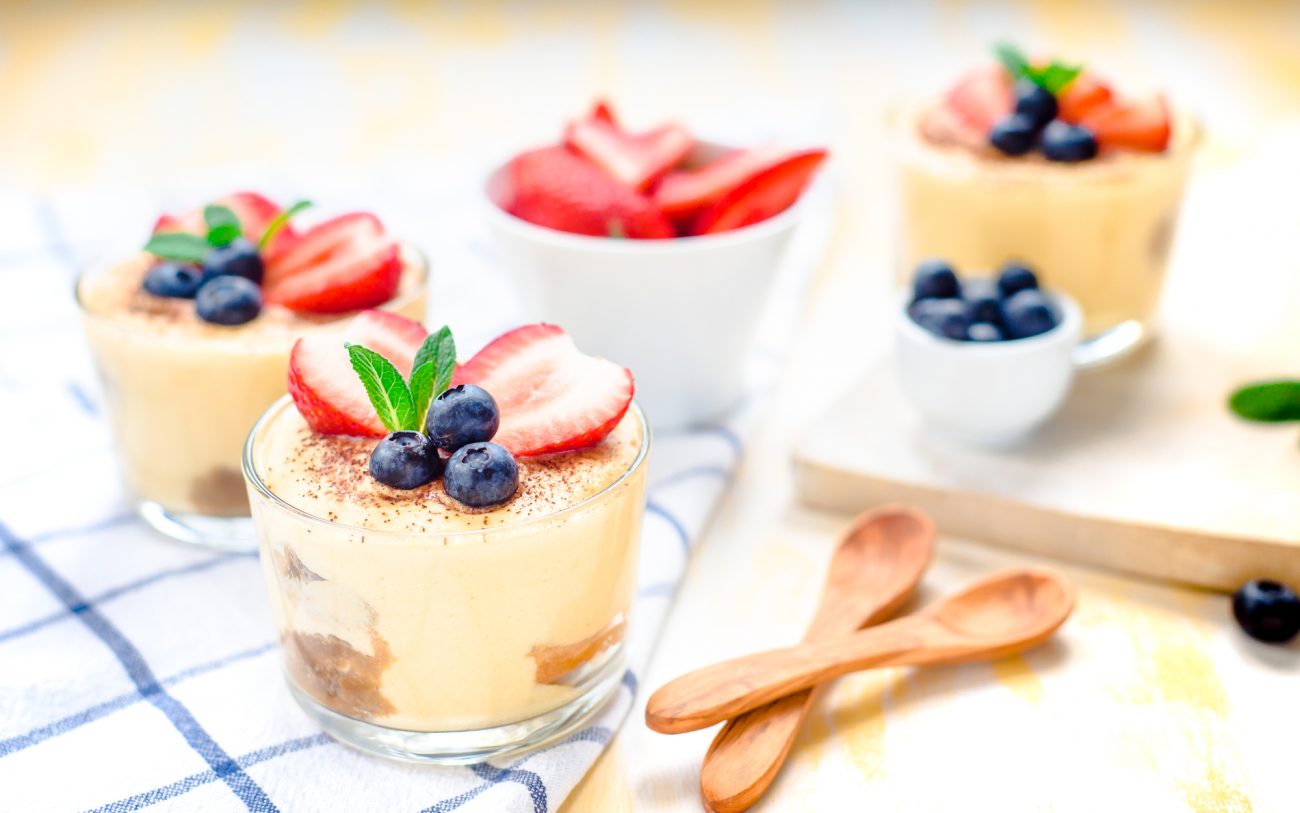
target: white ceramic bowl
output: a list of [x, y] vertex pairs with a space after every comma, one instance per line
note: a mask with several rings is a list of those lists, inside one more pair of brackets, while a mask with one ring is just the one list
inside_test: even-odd
[[768, 295], [804, 206], [802, 201], [766, 221], [721, 234], [660, 240], [614, 239], [572, 234], [535, 225], [505, 212], [490, 199], [491, 177], [483, 189], [490, 231], [509, 268], [514, 272], [534, 318], [562, 325], [585, 352], [605, 357], [631, 369], [636, 381], [637, 399], [655, 429], [676, 429], [720, 417], [741, 398], [745, 363]]
[[1071, 385], [1075, 370], [1073, 352], [1082, 335], [1081, 310], [1071, 298], [1057, 293], [1048, 293], [1061, 317], [1059, 324], [1047, 333], [1024, 339], [991, 343], [961, 342], [934, 335], [915, 323], [907, 313], [907, 300], [902, 303], [896, 315], [895, 364], [903, 392], [934, 429], [962, 441], [981, 446], [1005, 446], [1023, 439], [1049, 418], [1062, 405]]

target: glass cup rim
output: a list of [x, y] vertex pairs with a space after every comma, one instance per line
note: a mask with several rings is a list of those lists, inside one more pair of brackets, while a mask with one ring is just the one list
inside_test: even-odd
[[284, 409], [293, 406], [291, 396], [285, 395], [278, 399], [261, 415], [248, 434], [241, 457], [243, 474], [259, 495], [277, 508], [313, 524], [339, 531], [392, 540], [457, 539], [480, 538], [493, 535], [518, 531], [534, 526], [556, 521], [601, 501], [626, 483], [645, 466], [651, 444], [652, 433], [644, 413], [634, 401], [628, 408], [636, 417], [641, 431], [642, 442], [635, 458], [617, 478], [599, 491], [574, 504], [553, 512], [507, 524], [483, 528], [437, 531], [404, 531], [370, 528], [326, 519], [292, 505], [276, 494], [267, 486], [256, 469], [254, 447], [258, 435], [265, 426]]
[[[431, 265], [428, 254], [418, 246], [408, 241], [399, 240], [398, 245], [402, 252], [410, 256], [413, 266], [420, 272], [416, 285], [376, 307], [382, 310], [398, 310], [420, 295], [427, 294], [431, 273]], [[92, 310], [83, 302], [82, 285], [91, 276], [108, 272], [117, 265], [125, 261], [129, 255], [122, 255], [112, 260], [103, 256], [84, 264], [76, 274], [73, 281], [73, 298], [82, 316], [103, 320], [108, 314]], [[358, 312], [354, 311], [331, 315], [330, 319], [312, 323], [304, 328], [308, 330], [329, 325], [337, 325]], [[146, 332], [146, 328], [123, 320], [119, 326], [126, 330], [136, 332]], [[169, 336], [167, 340], [172, 341], [173, 337]]]

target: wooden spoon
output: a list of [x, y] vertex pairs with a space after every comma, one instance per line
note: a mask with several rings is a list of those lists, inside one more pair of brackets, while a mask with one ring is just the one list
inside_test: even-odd
[[[833, 554], [819, 606], [803, 640], [814, 641], [846, 636], [862, 627], [881, 622], [894, 613], [913, 592], [931, 558], [935, 534], [934, 524], [928, 517], [912, 508], [889, 506], [860, 514], [841, 536]], [[751, 807], [770, 785], [783, 764], [803, 722], [824, 684], [786, 697], [730, 720], [715, 737], [704, 759], [700, 780], [701, 796], [706, 806], [717, 813], [738, 813]]]
[[648, 699], [646, 725], [660, 733], [679, 733], [701, 729], [849, 672], [884, 666], [950, 664], [1000, 657], [1022, 651], [1043, 642], [1066, 620], [1074, 607], [1074, 590], [1065, 578], [1049, 570], [1017, 569], [995, 574], [915, 614], [841, 638], [812, 642], [734, 659], [692, 672], [665, 684]]

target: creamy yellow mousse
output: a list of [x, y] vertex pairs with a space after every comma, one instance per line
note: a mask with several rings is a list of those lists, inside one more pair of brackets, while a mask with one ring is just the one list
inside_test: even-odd
[[[242, 443], [259, 415], [284, 392], [289, 354], [295, 338], [309, 331], [341, 329], [350, 315], [306, 315], [268, 304], [254, 320], [239, 326], [214, 325], [197, 318], [193, 300], [157, 297], [141, 289], [144, 276], [156, 259], [143, 253], [81, 278], [77, 293], [89, 346], [100, 374], [126, 480], [139, 499], [157, 502], [169, 512], [210, 516], [248, 516], [248, 503], [239, 465]], [[415, 319], [422, 318], [426, 305], [426, 268], [415, 251], [403, 249], [404, 270], [398, 294], [383, 307]]]
[[1127, 321], [1146, 325], [1158, 302], [1197, 132], [1192, 120], [1176, 117], [1168, 150], [1160, 153], [1106, 151], [1090, 161], [1057, 164], [1035, 154], [1008, 158], [987, 145], [987, 138], [962, 126], [939, 102], [901, 115], [901, 273], [907, 276], [921, 259], [940, 257], [960, 268], [992, 269], [1011, 259], [1031, 266], [1047, 288], [1063, 290], [1077, 300], [1084, 314], [1086, 335], [1096, 336]]
[[612, 433], [591, 449], [519, 460], [519, 488], [511, 501], [486, 509], [468, 508], [446, 495], [440, 480], [405, 492], [376, 482], [368, 473], [368, 458], [377, 440], [314, 434], [287, 399], [268, 412], [251, 441], [248, 460], [253, 510], [290, 680], [300, 692], [340, 714], [397, 729], [431, 732], [488, 728], [527, 720], [570, 703], [622, 666], [622, 635], [633, 591], [645, 485], [645, 428], [634, 407]]

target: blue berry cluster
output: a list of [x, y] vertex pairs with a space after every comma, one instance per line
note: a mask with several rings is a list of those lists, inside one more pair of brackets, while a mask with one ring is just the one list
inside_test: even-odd
[[1049, 161], [1072, 163], [1090, 160], [1097, 155], [1098, 145], [1094, 134], [1085, 127], [1058, 119], [1058, 101], [1050, 91], [1028, 79], [1019, 79], [1015, 85], [1015, 107], [1013, 112], [994, 124], [989, 135], [991, 145], [1004, 154], [1012, 156], [1024, 155], [1037, 147]]
[[499, 427], [501, 414], [493, 397], [481, 387], [466, 384], [450, 387], [431, 402], [425, 421], [425, 431], [400, 431], [391, 433], [374, 448], [370, 460], [370, 473], [377, 481], [399, 489], [412, 489], [433, 481], [441, 475], [446, 494], [470, 507], [486, 507], [503, 503], [513, 496], [518, 486], [518, 465], [512, 454], [501, 445], [491, 442]]
[[259, 315], [262, 308], [261, 282], [264, 269], [263, 260], [256, 246], [248, 239], [238, 238], [228, 244], [210, 250], [200, 265], [166, 260], [155, 265], [146, 273], [143, 289], [156, 296], [173, 298], [194, 299], [198, 316], [206, 322], [231, 326], [247, 323]]
[[972, 278], [962, 282], [948, 263], [940, 260], [927, 260], [917, 267], [913, 280], [912, 298], [907, 313], [915, 323], [935, 335], [958, 341], [993, 342], [1022, 339], [1048, 332], [1059, 324], [1060, 318], [1051, 300], [1041, 291], [1035, 273], [1023, 264], [1011, 262], [1004, 265], [995, 279]]

